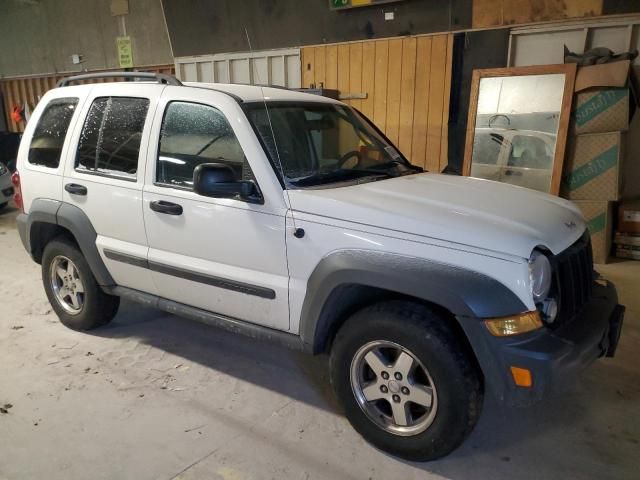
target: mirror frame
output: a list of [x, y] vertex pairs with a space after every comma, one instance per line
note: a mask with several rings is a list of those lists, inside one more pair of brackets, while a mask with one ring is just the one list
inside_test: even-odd
[[488, 69], [477, 69], [473, 71], [465, 145], [462, 175], [470, 176], [479, 94], [480, 79], [487, 78], [554, 74], [565, 74], [564, 89], [560, 111], [550, 188], [548, 194], [559, 195], [571, 112], [574, 87], [577, 68], [576, 64], [556, 64], [554, 65], [542, 65]]

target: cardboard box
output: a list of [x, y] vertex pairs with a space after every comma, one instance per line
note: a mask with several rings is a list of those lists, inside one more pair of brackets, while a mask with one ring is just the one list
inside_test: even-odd
[[633, 246], [617, 245], [615, 251], [615, 257], [623, 259], [640, 260], [640, 246]]
[[629, 259], [640, 260], [640, 234], [629, 234], [617, 232], [615, 236], [615, 242], [616, 246], [615, 253], [616, 257], [620, 258]]
[[587, 226], [590, 231], [594, 262], [600, 264], [607, 263], [611, 249], [613, 208], [613, 203], [606, 201], [575, 201], [575, 203], [580, 209], [587, 223]]
[[561, 186], [561, 196], [573, 200], [583, 200], [614, 201], [619, 199], [622, 186], [622, 177], [620, 173], [620, 165], [624, 152], [624, 135], [619, 132], [580, 135], [568, 138], [568, 154], [563, 166], [563, 176]]
[[597, 88], [574, 94], [574, 104], [571, 117], [571, 132], [575, 135], [590, 133], [599, 133], [617, 131], [628, 131], [630, 122], [630, 89], [626, 88]]
[[618, 224], [617, 231], [624, 233], [635, 233], [640, 234], [640, 200], [633, 200], [629, 201], [626, 201], [620, 204], [618, 208]]
[[617, 131], [627, 131], [638, 100], [638, 81], [630, 60], [616, 62], [580, 67], [577, 72], [574, 90], [574, 99], [570, 131], [575, 135], [590, 133], [601, 133]]

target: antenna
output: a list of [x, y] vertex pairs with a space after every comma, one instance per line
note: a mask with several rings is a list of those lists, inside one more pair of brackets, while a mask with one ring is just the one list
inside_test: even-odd
[[[296, 237], [298, 234], [298, 230], [293, 212], [292, 204], [287, 185], [286, 177], [279, 152], [278, 146], [273, 127], [269, 110], [267, 103], [263, 85], [261, 79], [257, 78], [258, 82], [257, 83], [261, 90], [263, 103], [264, 105], [267, 118], [275, 149], [276, 156], [280, 170], [282, 176], [289, 210], [291, 211], [291, 216]], [[253, 53], [253, 49], [248, 31], [245, 25], [244, 29], [250, 52]], [[259, 73], [256, 69], [256, 75], [259, 77]]]

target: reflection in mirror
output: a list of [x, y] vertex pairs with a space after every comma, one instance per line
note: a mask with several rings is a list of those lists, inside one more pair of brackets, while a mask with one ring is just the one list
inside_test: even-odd
[[565, 88], [565, 74], [540, 74], [480, 78], [470, 174], [470, 176], [487, 179], [547, 192], [551, 189], [557, 138]]

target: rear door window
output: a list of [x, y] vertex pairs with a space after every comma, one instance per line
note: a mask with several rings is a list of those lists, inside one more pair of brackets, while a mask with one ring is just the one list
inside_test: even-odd
[[50, 168], [57, 168], [59, 165], [63, 146], [69, 126], [78, 102], [78, 98], [58, 98], [49, 102], [39, 119], [35, 129], [31, 142], [28, 155], [28, 162], [33, 165], [43, 166]]
[[90, 109], [81, 133], [76, 159], [76, 171], [119, 177], [131, 180], [136, 180], [142, 133], [147, 115], [150, 100], [143, 98], [115, 97], [101, 97], [95, 99]]

